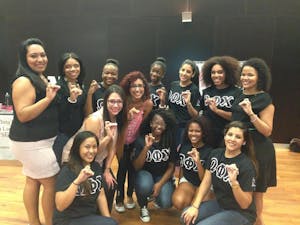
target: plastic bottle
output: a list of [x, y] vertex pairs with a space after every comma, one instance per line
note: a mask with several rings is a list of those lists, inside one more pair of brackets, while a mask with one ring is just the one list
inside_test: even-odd
[[5, 106], [9, 106], [10, 104], [10, 94], [7, 92], [6, 91], [5, 98], [5, 103], [4, 101]]

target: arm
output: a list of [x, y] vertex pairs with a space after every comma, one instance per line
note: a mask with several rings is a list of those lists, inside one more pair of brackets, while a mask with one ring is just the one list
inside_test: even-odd
[[136, 159], [133, 160], [133, 165], [136, 171], [140, 170], [144, 165], [147, 155], [148, 150], [150, 149], [154, 141], [154, 138], [151, 133], [149, 135], [145, 135], [145, 144], [142, 150]]
[[191, 93], [190, 91], [186, 91], [182, 93], [183, 98], [186, 104], [188, 112], [191, 117], [195, 117], [198, 116], [198, 112], [193, 106], [191, 102]]
[[24, 123], [32, 120], [39, 116], [49, 105], [55, 97], [57, 92], [59, 89], [57, 85], [51, 85], [49, 84], [46, 90], [46, 96], [42, 99], [35, 103], [36, 97], [35, 89], [32, 85], [29, 79], [25, 77], [20, 77], [13, 82], [12, 89], [12, 98], [14, 106], [14, 109], [18, 118], [20, 122]]
[[149, 114], [152, 110], [153, 106], [153, 101], [152, 103], [151, 99], [149, 99], [145, 101], [144, 106], [144, 110], [143, 119], [145, 119]]
[[90, 177], [94, 175], [94, 172], [89, 168], [91, 167], [87, 166], [86, 167], [82, 169], [77, 177], [69, 186], [65, 191], [62, 191], [56, 192], [55, 196], [55, 200], [56, 208], [60, 211], [62, 211], [69, 207], [74, 200], [75, 199], [78, 188], [78, 187], [81, 183], [85, 181]]
[[268, 105], [267, 107], [260, 112], [259, 111], [259, 116], [255, 115], [252, 109], [251, 103], [248, 99], [244, 99], [243, 101], [239, 103], [239, 104], [247, 115], [251, 118], [250, 119], [251, 122], [260, 133], [267, 137], [271, 135], [273, 127], [273, 120], [274, 116], [275, 108], [273, 104]]
[[212, 180], [210, 171], [209, 170], [205, 170], [205, 173], [202, 181], [200, 185], [192, 202], [192, 206], [188, 208], [184, 213], [183, 211], [182, 217], [186, 225], [194, 224], [196, 219], [198, 216], [200, 203], [201, 203], [203, 199], [207, 194], [209, 192]]
[[106, 160], [105, 167], [103, 175], [106, 182], [108, 186], [108, 188], [113, 188], [114, 184], [116, 184], [117, 183], [114, 177], [112, 176], [111, 171], [111, 167], [113, 159], [116, 154], [116, 147], [114, 143], [115, 142], [110, 142], [109, 146], [108, 147], [108, 154]]
[[95, 92], [99, 87], [98, 83], [96, 82], [98, 81], [93, 80], [92, 81], [89, 88], [87, 95], [87, 97], [84, 110], [85, 110], [85, 116], [87, 116], [92, 113], [93, 113], [93, 99], [92, 97]]
[[251, 192], [244, 192], [241, 188], [238, 181], [237, 182], [237, 177], [239, 173], [239, 170], [235, 167], [231, 167], [230, 165], [226, 167], [228, 174], [232, 190], [235, 199], [239, 205], [242, 209], [247, 209], [251, 203], [252, 201], [252, 197], [253, 193]]
[[160, 180], [154, 184], [153, 189], [153, 194], [151, 194], [155, 197], [157, 197], [159, 194], [162, 187], [172, 176], [174, 172], [175, 168], [175, 166], [173, 162], [169, 162], [168, 167], [164, 174]]
[[218, 108], [216, 104], [215, 98], [212, 97], [212, 98], [207, 99], [207, 103], [211, 111], [212, 111], [219, 116], [227, 120], [231, 120], [232, 112], [225, 111], [221, 109]]
[[104, 189], [102, 188], [97, 199], [97, 203], [99, 210], [99, 211], [102, 216], [110, 217], [110, 213], [108, 207], [107, 200], [106, 198]]
[[188, 152], [188, 155], [190, 155], [194, 161], [197, 167], [198, 171], [198, 175], [201, 181], [203, 178], [205, 170], [202, 165], [200, 159], [200, 154], [197, 150], [196, 148], [192, 148], [192, 150]]

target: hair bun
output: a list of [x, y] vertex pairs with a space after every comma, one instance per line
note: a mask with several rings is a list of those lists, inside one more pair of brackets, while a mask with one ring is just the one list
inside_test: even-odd
[[111, 58], [106, 60], [106, 64], [110, 64], [108, 63], [115, 64], [117, 66], [119, 66], [119, 61], [115, 59]]
[[157, 57], [155, 61], [159, 61], [163, 63], [166, 63], [166, 59], [163, 57]]

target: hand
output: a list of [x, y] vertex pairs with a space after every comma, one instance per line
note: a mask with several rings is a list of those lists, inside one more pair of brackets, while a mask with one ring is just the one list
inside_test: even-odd
[[105, 169], [104, 174], [103, 172], [103, 176], [107, 185], [109, 189], [113, 189], [114, 187], [117, 183], [117, 182], [110, 172], [110, 170], [109, 169]]
[[161, 185], [159, 183], [155, 183], [153, 187], [153, 189], [152, 196], [156, 198], [156, 196], [157, 198], [160, 193], [161, 189]]
[[250, 100], [247, 98], [246, 98], [238, 104], [240, 105], [240, 106], [244, 111], [247, 115], [249, 115], [253, 114], [252, 107]]
[[196, 220], [198, 216], [199, 210], [197, 208], [190, 206], [187, 210], [183, 212], [181, 216], [185, 224], [188, 225], [195, 224]]
[[131, 120], [135, 117], [135, 115], [139, 113], [141, 111], [139, 110], [134, 107], [132, 108], [128, 111], [128, 119]]
[[166, 92], [166, 88], [164, 87], [162, 87], [158, 89], [157, 88], [156, 92], [160, 99], [161, 104], [164, 103], [165, 103]]
[[52, 101], [55, 97], [57, 93], [60, 88], [60, 86], [58, 85], [49, 83], [46, 88], [46, 98], [48, 98]]
[[205, 103], [208, 105], [211, 111], [216, 112], [218, 110], [216, 101], [217, 100], [213, 97], [211, 98], [206, 99]]
[[225, 167], [227, 171], [228, 175], [230, 181], [232, 182], [237, 180], [237, 177], [239, 173], [239, 169], [237, 168], [236, 164], [229, 164], [231, 165], [226, 165], [226, 167]]
[[200, 162], [200, 153], [196, 148], [192, 148], [192, 150], [186, 153], [190, 156], [191, 156], [195, 163], [196, 162]]
[[94, 94], [96, 91], [96, 90], [100, 88], [100, 87], [97, 81], [96, 80], [92, 80], [92, 81], [89, 88], [88, 93], [90, 95]]
[[154, 135], [153, 137], [152, 133], [147, 134], [149, 135], [145, 135], [145, 146], [149, 148], [151, 147], [155, 140]]
[[185, 91], [181, 93], [181, 94], [186, 104], [190, 103], [191, 97], [191, 92], [188, 90]]
[[70, 82], [68, 86], [69, 88], [70, 94], [70, 98], [72, 101], [76, 101], [79, 95], [81, 95], [83, 92], [79, 86], [80, 85], [70, 84]]
[[90, 165], [88, 165], [84, 167], [80, 172], [78, 176], [75, 181], [77, 181], [74, 183], [79, 184], [80, 184], [85, 181], [90, 177], [94, 175], [94, 172], [91, 170]]
[[109, 121], [105, 121], [105, 129], [107, 136], [109, 136], [112, 140], [115, 135], [117, 130], [117, 123], [113, 123]]

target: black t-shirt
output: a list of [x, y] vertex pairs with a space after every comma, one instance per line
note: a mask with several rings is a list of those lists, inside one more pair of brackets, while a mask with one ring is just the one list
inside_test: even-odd
[[92, 102], [93, 110], [94, 112], [101, 109], [103, 105], [103, 102], [106, 89], [100, 82], [99, 84], [100, 88], [96, 90], [92, 97]]
[[229, 112], [231, 111], [232, 105], [236, 97], [240, 94], [240, 90], [238, 87], [232, 86], [222, 89], [217, 89], [214, 85], [203, 90], [203, 93], [200, 104], [201, 104], [201, 108], [203, 111], [203, 115], [207, 117], [211, 122], [211, 125], [216, 129], [220, 130], [221, 134], [222, 133], [225, 126], [229, 121], [221, 117], [215, 113], [209, 108], [208, 104], [205, 103], [206, 100], [213, 97], [216, 99], [216, 107], [220, 109]]
[[175, 81], [171, 83], [171, 85], [168, 97], [168, 104], [170, 108], [174, 113], [178, 124], [183, 124], [187, 122], [187, 121], [191, 119], [191, 117], [188, 111], [187, 106], [182, 96], [182, 92], [189, 90], [190, 90], [191, 94], [191, 103], [194, 108], [198, 111], [200, 110], [200, 99], [201, 95], [200, 95], [198, 87], [194, 84], [192, 83], [189, 85], [185, 87], [181, 87], [179, 81]]
[[[85, 196], [81, 186], [78, 186], [78, 188], [75, 199], [73, 201], [70, 206], [60, 213], [56, 208], [54, 212], [53, 221], [54, 225], [67, 225], [72, 218], [76, 218], [86, 216], [93, 214], [97, 214], [97, 199], [100, 191], [103, 185], [102, 169], [98, 163], [94, 162], [91, 165], [91, 169], [95, 172], [94, 176], [90, 177], [89, 180], [91, 184], [91, 193], [89, 196]], [[75, 179], [76, 179], [77, 175], [66, 165], [61, 170], [56, 180], [56, 192], [62, 191], [66, 190]]]
[[149, 83], [150, 96], [153, 103], [153, 109], [157, 109], [159, 108], [160, 100], [159, 95], [155, 92], [159, 89], [164, 87], [164, 88], [166, 87], [162, 84], [161, 84], [154, 86], [150, 84], [152, 83]]
[[[158, 177], [163, 176], [166, 171], [168, 167], [169, 163], [175, 163], [178, 158], [177, 155], [175, 148], [169, 147], [167, 148], [161, 147], [159, 143], [153, 143], [153, 144], [149, 150], [148, 150], [146, 158], [144, 165], [142, 169], [147, 171], [151, 173], [154, 177]], [[140, 136], [134, 143], [133, 155], [133, 159], [136, 159], [142, 151], [145, 145], [145, 138], [144, 136]]]
[[[180, 164], [181, 167], [183, 172], [183, 176], [191, 183], [195, 186], [199, 186], [200, 182], [200, 178], [199, 178], [197, 166], [195, 162], [192, 158], [192, 157], [187, 154], [192, 148], [191, 144], [182, 144], [179, 150]], [[206, 162], [212, 149], [210, 146], [206, 145], [202, 146], [203, 147], [197, 148], [197, 149], [200, 154], [200, 161], [203, 167], [205, 168]]]
[[255, 191], [255, 170], [251, 160], [243, 153], [240, 154], [233, 158], [225, 158], [225, 148], [219, 148], [213, 150], [210, 155], [208, 161], [206, 165], [206, 169], [210, 171], [212, 176], [212, 182], [215, 195], [220, 207], [226, 210], [235, 210], [239, 212], [247, 218], [250, 222], [254, 222], [256, 219], [256, 210], [254, 202], [254, 199], [252, 199], [252, 203], [250, 205], [247, 209], [242, 209], [238, 203], [235, 199], [233, 194], [232, 189], [229, 183], [229, 179], [227, 171], [225, 165], [235, 164], [239, 170], [239, 175], [236, 177], [239, 183], [242, 190], [247, 192], [251, 192]]

